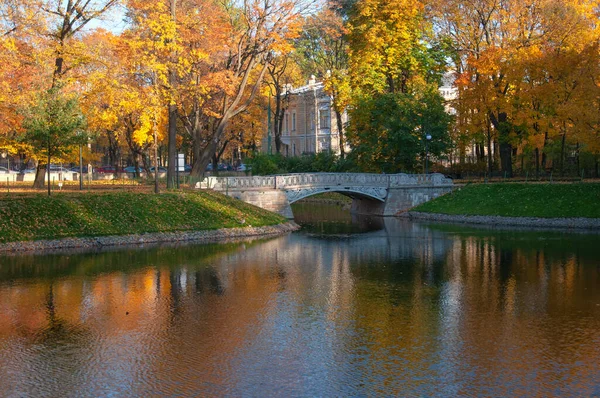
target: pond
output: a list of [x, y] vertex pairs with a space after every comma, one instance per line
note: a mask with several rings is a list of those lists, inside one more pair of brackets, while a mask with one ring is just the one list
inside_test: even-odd
[[600, 235], [552, 232], [478, 229], [458, 226], [414, 223], [397, 219], [357, 218], [337, 207], [300, 203], [293, 209], [304, 230], [286, 236], [221, 244], [168, 245], [115, 249], [84, 253], [72, 252], [0, 257], [0, 396], [149, 396], [156, 395], [237, 396], [452, 396], [456, 395], [487, 396], [594, 396], [600, 392]]

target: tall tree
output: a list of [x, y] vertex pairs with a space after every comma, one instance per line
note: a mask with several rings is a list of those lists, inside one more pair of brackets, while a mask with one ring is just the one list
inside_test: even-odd
[[[48, 165], [50, 165], [53, 157], [59, 157], [65, 155], [76, 144], [82, 143], [84, 136], [85, 121], [76, 98], [72, 96], [68, 97], [63, 95], [59, 87], [53, 87], [38, 98], [36, 104], [23, 110], [24, 116], [24, 133], [21, 139], [35, 148], [38, 152], [46, 155]], [[50, 173], [48, 170], [48, 195], [51, 195], [50, 182]]]
[[297, 50], [302, 54], [301, 63], [305, 76], [316, 74], [323, 80], [325, 92], [331, 96], [333, 109], [335, 114], [338, 133], [341, 156], [344, 157], [345, 139], [345, 128], [342, 116], [350, 101], [350, 85], [348, 71], [348, 57], [347, 30], [343, 20], [342, 11], [334, 3], [330, 2], [325, 9], [316, 14], [307, 17], [304, 23], [302, 32], [296, 42]]
[[[545, 124], [545, 120], [558, 109], [548, 99], [556, 99], [561, 91], [549, 91], [540, 96], [543, 89], [551, 87], [558, 77], [569, 92], [573, 87], [571, 78], [562, 79], [562, 75], [551, 71], [564, 52], [590, 40], [596, 41], [588, 34], [594, 31], [597, 9], [596, 1], [574, 0], [558, 2], [551, 0], [533, 0], [518, 2], [491, 0], [464, 1], [460, 0], [449, 0], [441, 4], [432, 4], [432, 11], [440, 34], [449, 38], [455, 49], [454, 63], [458, 74], [459, 97], [457, 102], [458, 120], [462, 122], [462, 130], [469, 130], [473, 125], [487, 128], [490, 137], [489, 125], [498, 137], [501, 168], [507, 176], [512, 176], [515, 147], [522, 147], [528, 136], [545, 135], [544, 143], [548, 142], [549, 129], [562, 128], [561, 136], [565, 137], [568, 122]], [[568, 99], [573, 99], [573, 95], [563, 91]], [[492, 151], [488, 137], [488, 157]], [[475, 134], [481, 129], [475, 128], [470, 132]], [[538, 133], [532, 135], [527, 132], [532, 129]]]
[[194, 137], [194, 161], [192, 176], [202, 176], [206, 166], [216, 152], [226, 129], [232, 118], [247, 110], [257, 96], [273, 53], [278, 51], [278, 46], [288, 46], [288, 41], [296, 35], [297, 22], [302, 5], [299, 0], [246, 0], [239, 7], [234, 2], [224, 5], [230, 28], [230, 38], [226, 43], [227, 55], [213, 60], [212, 72], [225, 78], [227, 84], [214, 87], [210, 96], [216, 100], [210, 102], [213, 106], [210, 112], [209, 121], [204, 125], [208, 127], [208, 134], [203, 134], [201, 129]]
[[273, 96], [274, 107], [272, 109], [273, 121], [272, 125], [275, 142], [275, 147], [277, 155], [281, 153], [282, 142], [281, 138], [283, 133], [285, 115], [289, 103], [290, 89], [292, 87], [302, 80], [298, 69], [294, 54], [278, 54], [273, 57], [267, 68], [268, 72], [268, 76], [265, 81], [269, 88], [269, 101], [271, 101], [271, 96]]
[[[171, 94], [168, 107], [168, 156], [167, 179], [167, 188], [173, 188], [178, 185], [173, 183], [176, 177], [176, 170], [177, 162], [176, 158], [177, 154], [177, 118], [178, 120], [177, 110], [176, 95]], [[175, 87], [177, 80], [177, 72], [174, 66], [177, 64], [176, 53], [171, 53], [171, 66], [168, 72], [168, 82], [171, 92], [175, 91]], [[175, 34], [177, 34], [176, 0], [170, 0], [170, 10], [171, 16], [174, 26]]]
[[[53, 54], [53, 67], [51, 87], [66, 87], [64, 79], [67, 73], [82, 62], [74, 39], [91, 21], [100, 17], [110, 9], [117, 4], [117, 0], [104, 0], [100, 1], [88, 0], [44, 0], [37, 3], [38, 12], [44, 22], [43, 28], [39, 29], [37, 33], [48, 40], [47, 47]], [[42, 161], [38, 165], [34, 187], [41, 188], [44, 184], [45, 166]]]
[[[438, 156], [448, 145], [448, 126], [449, 116], [445, 113], [442, 98], [437, 92], [442, 72], [445, 68], [445, 55], [436, 43], [427, 40], [429, 25], [424, 22], [424, 5], [419, 2], [404, 0], [364, 0], [353, 4], [349, 13], [349, 73], [353, 94], [348, 138], [353, 150], [352, 156], [364, 167], [374, 171], [415, 170], [418, 158], [423, 159], [428, 144]], [[432, 142], [427, 142], [426, 135], [432, 136]]]

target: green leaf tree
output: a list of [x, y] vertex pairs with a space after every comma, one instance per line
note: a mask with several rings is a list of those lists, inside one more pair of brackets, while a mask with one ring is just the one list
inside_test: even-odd
[[[451, 144], [448, 132], [452, 117], [445, 110], [439, 93], [434, 89], [430, 89], [421, 94], [405, 93], [388, 93], [375, 96], [365, 96], [358, 101], [352, 113], [352, 119], [348, 133], [348, 139], [353, 150], [351, 155], [363, 171], [374, 172], [396, 173], [403, 171], [421, 171], [420, 165], [424, 162], [426, 154], [426, 145], [430, 156], [438, 157], [445, 153]], [[431, 135], [431, 140], [426, 144], [425, 139], [426, 135]]]
[[48, 195], [51, 195], [50, 165], [53, 158], [59, 158], [69, 153], [73, 147], [88, 139], [83, 131], [86, 126], [85, 118], [81, 112], [77, 98], [73, 96], [64, 94], [58, 87], [54, 87], [39, 96], [35, 104], [23, 110], [24, 123], [23, 121], [24, 132], [19, 140], [32, 146], [37, 152], [45, 157], [47, 161], [48, 182]]

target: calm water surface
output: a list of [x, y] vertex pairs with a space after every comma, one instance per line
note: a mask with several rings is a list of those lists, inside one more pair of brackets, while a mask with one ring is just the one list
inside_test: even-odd
[[154, 396], [159, 395], [242, 396], [599, 396], [600, 392], [600, 235], [547, 232], [496, 231], [382, 219], [354, 219], [344, 211], [310, 204], [293, 209], [305, 225], [304, 231], [280, 238], [216, 245], [191, 245], [125, 249], [99, 252], [0, 257], [0, 396]]

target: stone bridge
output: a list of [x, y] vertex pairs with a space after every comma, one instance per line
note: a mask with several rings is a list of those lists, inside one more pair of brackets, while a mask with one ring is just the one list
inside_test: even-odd
[[451, 191], [453, 186], [452, 180], [445, 177], [441, 174], [417, 175], [405, 174], [331, 173], [304, 173], [270, 176], [238, 177], [207, 177], [197, 188], [212, 189], [265, 209], [276, 212], [288, 218], [294, 218], [290, 205], [295, 202], [310, 196], [328, 192], [337, 192], [352, 198], [352, 214], [392, 216]]

